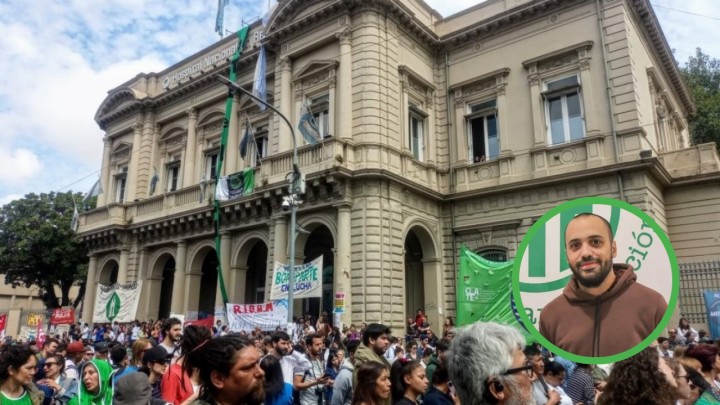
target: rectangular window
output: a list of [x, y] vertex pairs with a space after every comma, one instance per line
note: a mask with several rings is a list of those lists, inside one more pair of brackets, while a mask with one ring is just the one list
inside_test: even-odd
[[252, 154], [253, 158], [250, 163], [251, 165], [256, 166], [260, 164], [262, 159], [268, 156], [269, 138], [268, 133], [267, 126], [259, 126], [254, 134], [255, 138], [255, 145], [253, 148], [256, 152]]
[[115, 175], [115, 201], [118, 203], [123, 203], [125, 200], [125, 194], [126, 188], [128, 167], [122, 167], [119, 171], [119, 173]]
[[468, 151], [470, 161], [474, 163], [482, 162], [497, 157], [500, 149], [498, 133], [497, 113], [497, 101], [494, 99], [484, 102], [469, 106], [470, 114], [466, 115], [467, 128], [468, 134]]
[[421, 161], [424, 159], [424, 118], [416, 114], [411, 113], [410, 118], [410, 148], [414, 158]]
[[172, 192], [177, 190], [179, 185], [179, 181], [180, 165], [178, 164], [173, 164], [167, 167], [167, 191]]
[[581, 99], [580, 94], [580, 84], [577, 75], [568, 77], [546, 83], [544, 93], [546, 113], [548, 124], [550, 143], [554, 145], [581, 139], [583, 138], [585, 133]]
[[204, 179], [216, 179], [216, 175], [218, 160], [218, 152], [213, 152], [206, 155], [206, 167]]
[[329, 118], [329, 95], [325, 95], [310, 99], [310, 110], [317, 125], [320, 133], [323, 138], [331, 136]]

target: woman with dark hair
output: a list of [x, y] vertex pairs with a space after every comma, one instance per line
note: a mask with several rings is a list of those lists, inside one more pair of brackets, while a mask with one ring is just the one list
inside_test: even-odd
[[171, 365], [162, 377], [161, 388], [161, 397], [175, 405], [180, 405], [188, 403], [197, 398], [200, 385], [200, 378], [196, 370], [187, 364], [187, 354], [195, 350], [200, 346], [207, 343], [212, 337], [210, 331], [203, 327], [195, 325], [190, 325], [184, 329], [181, 344], [181, 356], [176, 363]]
[[169, 366], [172, 358], [172, 354], [169, 354], [162, 346], [155, 346], [144, 353], [142, 361], [142, 366], [140, 370], [147, 375], [149, 380], [152, 391], [152, 398], [160, 399], [162, 398], [161, 381]]
[[450, 317], [446, 317], [444, 321], [442, 332], [443, 337], [445, 337], [452, 332], [453, 329], [455, 325], [453, 319]]
[[660, 358], [657, 348], [649, 347], [634, 356], [619, 362], [614, 365], [608, 379], [607, 384], [597, 402], [598, 405], [610, 405], [619, 404], [632, 405], [637, 404], [674, 405], [673, 394], [673, 385], [677, 385], [673, 379], [669, 378], [667, 373], [662, 370], [668, 366]]
[[699, 390], [691, 381], [689, 374], [685, 367], [681, 364], [679, 360], [672, 358], [665, 358], [663, 359], [670, 368], [676, 381], [676, 387], [673, 391], [675, 400], [677, 401], [677, 405], [690, 405], [695, 404], [699, 396]]
[[[340, 369], [340, 365], [342, 361], [339, 355], [339, 350], [335, 349], [331, 349], [329, 352], [326, 364], [325, 373], [330, 379], [334, 381], [336, 379]], [[326, 403], [328, 404], [331, 402], [333, 393], [332, 387], [325, 387], [325, 395]]]
[[381, 405], [391, 396], [391, 384], [389, 374], [387, 370], [383, 364], [373, 361], [369, 361], [360, 366], [357, 370], [357, 384], [352, 397], [351, 405]]
[[252, 405], [261, 404], [265, 398], [263, 383], [264, 371], [259, 367], [260, 359], [259, 354], [253, 343], [246, 338], [236, 335], [227, 335], [210, 340], [189, 352], [186, 360], [189, 366], [198, 369], [200, 378], [203, 383], [200, 389], [199, 398], [191, 404], [196, 405], [238, 404]]
[[274, 355], [267, 355], [260, 360], [260, 366], [265, 374], [265, 379], [264, 386], [265, 396], [264, 405], [293, 405], [293, 385], [289, 383], [285, 383], [283, 379], [282, 369], [279, 361]]
[[37, 383], [49, 387], [53, 392], [53, 396], [52, 405], [63, 405], [68, 403], [73, 396], [77, 395], [77, 380], [69, 378], [65, 375], [65, 360], [62, 355], [56, 354], [47, 358], [43, 365], [46, 377]]
[[37, 361], [33, 351], [27, 346], [19, 345], [6, 347], [3, 352], [0, 352], [0, 403], [15, 401], [14, 404], [31, 405], [39, 405], [43, 403], [43, 394], [34, 387], [33, 378], [36, 372], [36, 367]]
[[416, 405], [418, 397], [426, 392], [428, 387], [428, 381], [426, 377], [425, 370], [419, 362], [405, 359], [401, 359], [393, 363], [390, 373], [393, 405]]
[[691, 326], [689, 322], [686, 318], [681, 318], [678, 325], [677, 330], [677, 335], [679, 340], [685, 344], [688, 345], [699, 342], [699, 335], [697, 331], [693, 328]]
[[698, 402], [700, 404], [703, 399], [708, 400], [714, 398], [715, 400], [720, 399], [720, 390], [718, 384], [715, 379], [720, 369], [720, 361], [719, 350], [717, 346], [708, 344], [699, 344], [688, 347], [686, 354], [686, 358], [696, 359], [700, 364], [702, 374], [708, 384], [710, 389], [706, 389]]

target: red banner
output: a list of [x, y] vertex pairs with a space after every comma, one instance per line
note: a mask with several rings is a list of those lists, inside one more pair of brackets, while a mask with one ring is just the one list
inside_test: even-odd
[[73, 324], [75, 321], [75, 313], [74, 309], [57, 308], [53, 310], [50, 323], [54, 325], [69, 324]]
[[5, 330], [7, 322], [7, 314], [0, 314], [0, 336], [2, 336], [2, 335]]
[[201, 326], [206, 328], [212, 331], [212, 329], [214, 325], [214, 317], [209, 317], [201, 320], [189, 321], [185, 321], [184, 324], [185, 327], [192, 325]]

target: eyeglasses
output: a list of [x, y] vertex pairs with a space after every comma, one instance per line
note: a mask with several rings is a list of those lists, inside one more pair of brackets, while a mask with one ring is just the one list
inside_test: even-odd
[[59, 364], [58, 363], [52, 362], [48, 362], [44, 363], [43, 367], [49, 367], [55, 365]]
[[526, 361], [525, 365], [521, 367], [513, 368], [507, 370], [503, 373], [501, 375], [505, 376], [514, 374], [520, 372], [524, 371], [528, 377], [532, 377], [533, 373], [532, 369], [534, 367], [533, 366], [530, 361]]

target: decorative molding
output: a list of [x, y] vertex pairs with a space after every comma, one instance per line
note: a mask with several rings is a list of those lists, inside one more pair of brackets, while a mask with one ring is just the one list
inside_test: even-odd
[[506, 79], [510, 72], [510, 68], [502, 68], [482, 75], [472, 79], [455, 84], [450, 86], [450, 90], [454, 93], [455, 104], [456, 108], [462, 108], [468, 99], [476, 94], [485, 93], [494, 93], [498, 95], [504, 95], [506, 90], [507, 83]]
[[343, 30], [342, 31], [335, 34], [336, 38], [338, 39], [341, 46], [345, 46], [352, 45], [352, 34], [351, 29], [347, 28]]
[[566, 61], [569, 55], [576, 54], [577, 60], [585, 58], [589, 58], [588, 52], [592, 47], [594, 43], [593, 41], [583, 41], [583, 42], [573, 45], [536, 57], [527, 60], [521, 63], [526, 69], [530, 70], [533, 65], [542, 66], [546, 66], [555, 63], [557, 59]]

